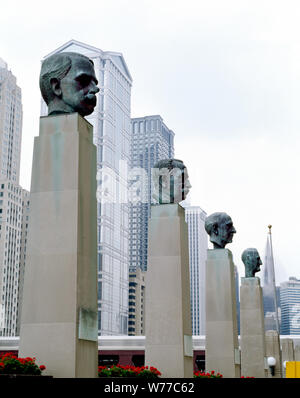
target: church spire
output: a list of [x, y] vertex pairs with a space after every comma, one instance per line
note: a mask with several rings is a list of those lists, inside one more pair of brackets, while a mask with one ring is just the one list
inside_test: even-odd
[[273, 225], [268, 225], [269, 232], [268, 230], [266, 249], [265, 253], [264, 270], [263, 290], [264, 304], [265, 322], [265, 326], [266, 330], [275, 330], [279, 333], [278, 307], [276, 290], [275, 275], [274, 260], [272, 242], [272, 234], [271, 230]]

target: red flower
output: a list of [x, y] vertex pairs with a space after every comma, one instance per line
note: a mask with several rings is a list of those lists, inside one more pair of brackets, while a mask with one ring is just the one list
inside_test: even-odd
[[39, 365], [41, 366], [39, 367], [41, 371], [45, 370], [47, 368], [43, 365]]

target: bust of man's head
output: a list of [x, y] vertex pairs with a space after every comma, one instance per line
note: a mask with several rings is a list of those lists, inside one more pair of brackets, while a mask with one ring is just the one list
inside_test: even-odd
[[233, 234], [236, 233], [231, 217], [225, 213], [221, 212], [216, 212], [207, 217], [205, 223], [205, 229], [210, 237], [210, 241], [213, 243], [214, 249], [221, 249], [225, 248], [226, 244], [230, 243], [232, 242]]
[[262, 262], [259, 254], [256, 248], [248, 248], [243, 251], [241, 258], [245, 266], [245, 276], [246, 278], [251, 277], [255, 277], [255, 273], [260, 271], [260, 265], [262, 265]]
[[187, 169], [182, 161], [177, 159], [164, 159], [157, 162], [152, 170], [152, 198], [154, 203], [164, 204], [173, 203], [178, 203], [186, 199], [186, 197], [191, 187], [188, 176]]
[[48, 115], [78, 112], [83, 117], [92, 113], [96, 105], [96, 95], [99, 91], [98, 84], [95, 74], [93, 61], [81, 54], [69, 52], [62, 52], [51, 56], [45, 59], [42, 64], [40, 76], [40, 87], [42, 96], [48, 106]]

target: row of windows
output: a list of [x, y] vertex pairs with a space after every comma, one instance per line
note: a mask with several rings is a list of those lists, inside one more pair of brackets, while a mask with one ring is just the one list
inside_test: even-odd
[[158, 131], [160, 128], [160, 120], [158, 119], [155, 120], [153, 119], [149, 120], [141, 121], [137, 122], [137, 121], [132, 123], [132, 128], [133, 134], [135, 134], [150, 131], [154, 131], [154, 130]]

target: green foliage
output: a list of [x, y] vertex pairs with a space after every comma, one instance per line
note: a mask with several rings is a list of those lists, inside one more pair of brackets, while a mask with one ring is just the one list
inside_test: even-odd
[[35, 362], [35, 358], [28, 357], [26, 358], [19, 358], [10, 352], [0, 356], [0, 374], [12, 374], [35, 375], [41, 375], [42, 371], [46, 369], [44, 365], [38, 366]]
[[146, 366], [140, 367], [128, 366], [115, 365], [111, 366], [98, 366], [98, 377], [134, 377], [145, 378], [150, 379], [157, 378], [162, 374], [155, 368]]

